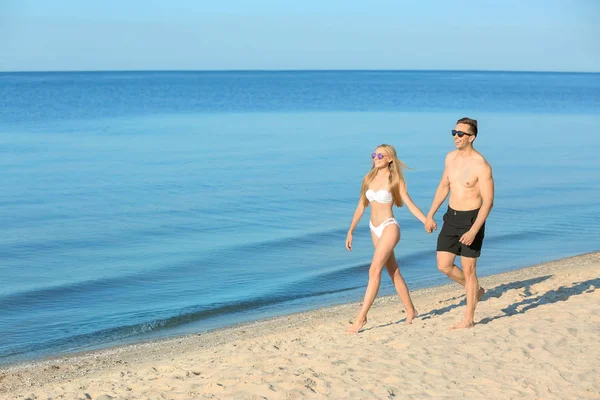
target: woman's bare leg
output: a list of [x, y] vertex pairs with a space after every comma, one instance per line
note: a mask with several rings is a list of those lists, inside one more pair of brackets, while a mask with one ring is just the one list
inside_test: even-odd
[[386, 262], [385, 266], [398, 294], [405, 306], [407, 315], [405, 321], [405, 325], [411, 324], [413, 320], [418, 314], [411, 299], [409, 291], [404, 279], [400, 273], [398, 264], [393, 250], [389, 258]]
[[[411, 324], [413, 319], [418, 315], [418, 313], [414, 306], [407, 286], [399, 270], [399, 267], [393, 250], [385, 264], [386, 268], [395, 288], [403, 303], [406, 309], [407, 316], [404, 325]], [[376, 235], [371, 231], [372, 240], [375, 248], [379, 239], [378, 239]]]
[[356, 333], [367, 323], [367, 314], [375, 299], [380, 286], [381, 277], [381, 273], [385, 263], [399, 240], [399, 227], [394, 224], [385, 227], [382, 235], [377, 244], [369, 271], [369, 280], [362, 306], [354, 322], [345, 332]]

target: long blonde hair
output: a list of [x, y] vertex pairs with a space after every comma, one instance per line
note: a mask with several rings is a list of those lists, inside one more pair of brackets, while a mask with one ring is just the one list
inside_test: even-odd
[[[397, 207], [402, 207], [403, 203], [401, 198], [400, 191], [401, 185], [405, 184], [404, 178], [402, 170], [408, 168], [403, 162], [398, 159], [396, 152], [393, 146], [386, 144], [381, 144], [376, 148], [382, 150], [391, 160], [388, 165], [389, 175], [389, 190], [392, 195], [393, 202]], [[361, 189], [360, 200], [364, 206], [367, 206], [369, 202], [366, 196], [366, 193], [370, 185], [374, 179], [378, 171], [373, 160], [373, 164], [372, 168], [363, 180]]]

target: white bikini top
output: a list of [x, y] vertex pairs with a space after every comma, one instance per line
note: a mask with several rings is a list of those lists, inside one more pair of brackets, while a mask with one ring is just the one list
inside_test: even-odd
[[388, 191], [384, 189], [376, 191], [370, 189], [366, 191], [366, 196], [370, 203], [371, 202], [376, 202], [385, 204], [390, 203], [393, 201], [392, 194]]

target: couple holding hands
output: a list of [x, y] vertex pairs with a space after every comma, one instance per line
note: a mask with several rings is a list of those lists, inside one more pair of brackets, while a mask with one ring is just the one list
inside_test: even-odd
[[[448, 209], [443, 218], [444, 222], [437, 241], [437, 265], [439, 270], [456, 282], [464, 286], [466, 291], [467, 306], [463, 320], [450, 329], [469, 328], [473, 326], [476, 304], [486, 291], [479, 286], [476, 274], [476, 263], [481, 251], [485, 229], [485, 222], [493, 205], [494, 185], [491, 168], [483, 156], [472, 147], [477, 135], [477, 121], [469, 118], [461, 118], [451, 132], [457, 148], [446, 155], [444, 171], [428, 214], [424, 215], [410, 198], [402, 171], [406, 166], [398, 159], [395, 149], [389, 145], [380, 145], [372, 155], [373, 167], [363, 179], [360, 197], [346, 240], [346, 248], [352, 251], [352, 234], [367, 207], [371, 206], [370, 229], [375, 250], [369, 270], [369, 279], [363, 303], [353, 324], [346, 331], [350, 333], [358, 333], [367, 322], [367, 314], [379, 290], [382, 271], [386, 268], [400, 297], [405, 305], [407, 314], [405, 324], [410, 324], [418, 314], [411, 299], [407, 286], [400, 272], [393, 250], [400, 240], [400, 227], [393, 215], [393, 205], [400, 207], [405, 204], [413, 215], [423, 223], [426, 231], [430, 233], [438, 228], [433, 218], [436, 212], [450, 193]], [[461, 257], [462, 270], [454, 264], [457, 255]]]

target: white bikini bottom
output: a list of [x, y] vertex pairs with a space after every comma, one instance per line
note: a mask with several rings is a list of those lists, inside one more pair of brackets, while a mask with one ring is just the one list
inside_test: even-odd
[[370, 220], [369, 224], [370, 228], [375, 234], [378, 238], [381, 238], [381, 236], [384, 230], [384, 228], [390, 225], [394, 224], [398, 226], [399, 226], [398, 222], [393, 217], [385, 220], [378, 226], [374, 226]]

